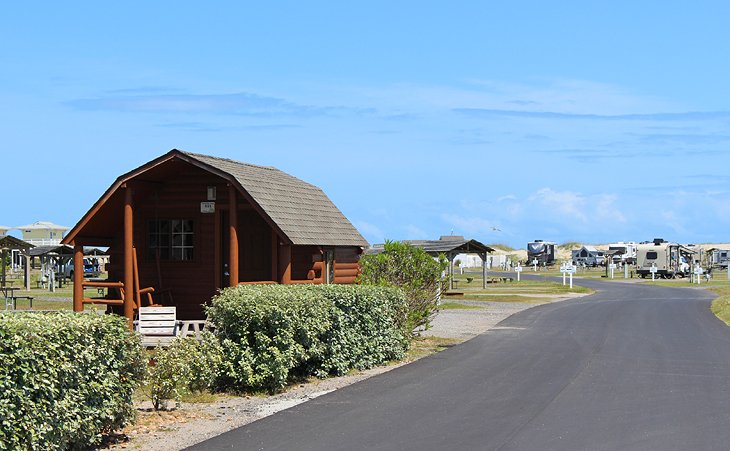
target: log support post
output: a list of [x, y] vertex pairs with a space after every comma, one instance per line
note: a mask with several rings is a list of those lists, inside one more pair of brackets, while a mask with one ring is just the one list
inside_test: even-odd
[[[129, 329], [133, 330], [134, 313], [135, 307], [134, 297], [133, 254], [133, 197], [132, 188], [126, 183], [125, 190], [124, 213], [124, 293], [123, 305], [124, 315], [127, 318]], [[83, 264], [75, 267], [74, 274], [80, 273], [83, 274]]]
[[281, 273], [282, 275], [280, 281], [281, 284], [290, 284], [292, 279], [291, 271], [292, 261], [291, 249], [291, 245], [286, 244], [286, 245], [281, 246], [281, 253], [280, 257], [281, 269]]
[[82, 300], [83, 298], [83, 267], [84, 269], [83, 260], [83, 246], [76, 244], [74, 246], [74, 255], [73, 260], [74, 264], [73, 283], [73, 312], [82, 312], [84, 308]]
[[271, 280], [278, 281], [279, 267], [278, 253], [279, 245], [279, 239], [278, 235], [275, 230], [272, 229], [271, 238]]

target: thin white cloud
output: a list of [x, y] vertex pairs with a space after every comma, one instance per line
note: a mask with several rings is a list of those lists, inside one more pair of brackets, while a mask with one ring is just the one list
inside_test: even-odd
[[577, 220], [583, 222], [588, 222], [588, 217], [585, 210], [586, 198], [582, 194], [570, 191], [556, 191], [550, 188], [543, 188], [531, 195], [528, 199], [529, 202], [534, 203], [542, 207], [548, 211], [551, 211], [565, 217], [568, 220]]
[[369, 243], [373, 244], [382, 243], [385, 241], [385, 234], [381, 228], [376, 225], [369, 223], [365, 221], [355, 221], [354, 224], [363, 236], [367, 239]]

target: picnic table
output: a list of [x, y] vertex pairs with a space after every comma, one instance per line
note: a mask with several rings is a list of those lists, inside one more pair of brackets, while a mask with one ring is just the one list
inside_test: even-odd
[[4, 286], [6, 287], [0, 287], [0, 291], [2, 291], [4, 297], [5, 303], [5, 310], [9, 310], [12, 305], [12, 310], [17, 310], [17, 301], [20, 299], [24, 299], [29, 301], [29, 308], [32, 309], [34, 296], [19, 296], [14, 293], [19, 288]]

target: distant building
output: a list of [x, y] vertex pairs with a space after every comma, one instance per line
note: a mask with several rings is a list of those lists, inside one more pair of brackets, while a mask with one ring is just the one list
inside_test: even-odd
[[[489, 253], [494, 252], [494, 249], [475, 240], [471, 239], [466, 239], [462, 236], [446, 235], [448, 236], [442, 236], [437, 240], [403, 240], [402, 242], [422, 249], [431, 256], [435, 257], [444, 254], [449, 262], [449, 274], [453, 276], [456, 256], [466, 254], [474, 254], [478, 256], [485, 275], [487, 267], [485, 263]], [[384, 244], [377, 244], [366, 250], [370, 254], [376, 254], [382, 252], [384, 248]], [[483, 280], [483, 287], [486, 288], [486, 276]], [[450, 280], [450, 288], [453, 288], [453, 277]]]
[[15, 227], [13, 229], [21, 231], [23, 241], [24, 241], [35, 246], [50, 245], [59, 245], [63, 239], [64, 233], [70, 229], [69, 227], [62, 226], [46, 221], [39, 221], [31, 224]]

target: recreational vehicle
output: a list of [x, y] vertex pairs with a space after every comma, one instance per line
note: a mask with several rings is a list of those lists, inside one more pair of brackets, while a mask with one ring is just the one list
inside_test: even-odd
[[691, 273], [691, 268], [696, 252], [688, 247], [661, 239], [655, 239], [653, 242], [637, 245], [637, 274], [643, 278], [651, 277], [653, 267], [656, 276], [668, 279], [687, 276]]
[[571, 251], [572, 253], [572, 259], [573, 265], [594, 267], [603, 265], [605, 261], [604, 252], [596, 249], [595, 247], [589, 246], [584, 246], [580, 249]]
[[711, 260], [710, 262], [712, 267], [721, 268], [727, 268], [730, 262], [730, 250], [726, 249], [711, 249]]
[[637, 250], [637, 243], [633, 242], [621, 242], [609, 244], [609, 251], [615, 251], [612, 257], [613, 263], [632, 264], [636, 264]]
[[542, 240], [536, 240], [527, 244], [527, 263], [532, 265], [534, 260], [537, 260], [538, 265], [545, 266], [554, 264], [555, 260], [555, 243], [551, 242], [546, 242]]

